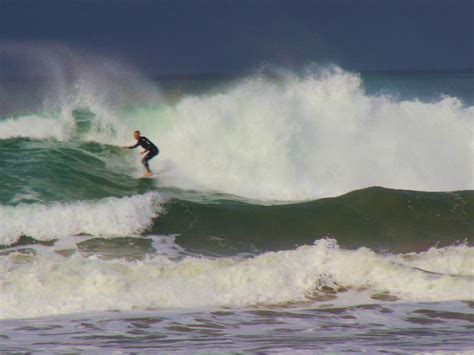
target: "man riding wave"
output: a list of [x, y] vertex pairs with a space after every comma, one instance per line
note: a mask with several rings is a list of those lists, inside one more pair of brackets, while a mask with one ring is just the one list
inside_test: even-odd
[[135, 145], [129, 146], [123, 146], [124, 149], [133, 149], [139, 146], [145, 149], [139, 154], [146, 154], [142, 159], [142, 163], [147, 171], [144, 176], [151, 177], [153, 174], [150, 169], [148, 161], [150, 160], [159, 154], [159, 150], [156, 145], [151, 142], [147, 137], [141, 136], [139, 129], [134, 132], [134, 137], [137, 141]]

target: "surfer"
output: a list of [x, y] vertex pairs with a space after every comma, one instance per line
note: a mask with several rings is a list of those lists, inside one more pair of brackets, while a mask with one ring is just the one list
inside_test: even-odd
[[147, 171], [144, 176], [151, 177], [153, 174], [150, 169], [148, 162], [150, 160], [159, 154], [159, 150], [156, 145], [152, 143], [149, 139], [141, 135], [140, 130], [135, 130], [133, 136], [137, 141], [135, 145], [129, 146], [123, 146], [124, 149], [133, 149], [139, 146], [145, 149], [139, 154], [146, 154], [142, 159], [142, 163]]

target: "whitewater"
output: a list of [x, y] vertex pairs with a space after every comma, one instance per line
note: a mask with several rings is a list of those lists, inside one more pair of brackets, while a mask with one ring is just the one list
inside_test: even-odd
[[229, 258], [211, 259], [183, 255], [180, 259], [175, 250], [168, 245], [169, 253], [141, 261], [105, 260], [92, 256], [75, 255], [66, 258], [59, 253], [40, 254], [22, 257], [13, 252], [8, 258], [2, 258], [3, 290], [0, 300], [2, 307], [0, 318], [16, 318], [46, 316], [76, 312], [116, 310], [128, 311], [139, 309], [235, 307], [298, 303], [303, 306], [314, 301], [331, 301], [332, 306], [340, 307], [357, 304], [387, 302], [434, 302], [459, 300], [474, 301], [474, 249], [463, 246], [441, 249], [433, 248], [425, 252], [406, 255], [381, 255], [365, 248], [351, 251], [340, 249], [334, 239], [318, 240], [313, 246], [303, 246], [293, 250], [267, 253], [251, 258]]

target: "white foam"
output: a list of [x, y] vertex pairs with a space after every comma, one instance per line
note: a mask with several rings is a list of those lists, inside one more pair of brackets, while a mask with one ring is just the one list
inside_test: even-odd
[[[401, 189], [450, 191], [474, 188], [474, 180], [472, 176], [474, 107], [464, 107], [458, 99], [445, 97], [436, 102], [398, 101], [389, 97], [371, 96], [365, 92], [360, 78], [356, 75], [337, 69], [321, 74], [309, 74], [302, 78], [290, 75], [278, 83], [258, 77], [238, 83], [232, 88], [213, 95], [184, 97], [171, 113], [163, 113], [158, 117], [151, 117], [149, 122], [142, 131], [156, 138], [162, 151], [161, 158], [174, 167], [174, 172], [162, 176], [161, 182], [172, 186], [212, 190], [263, 200], [304, 200], [337, 195], [361, 188], [377, 185]], [[160, 120], [171, 121], [170, 129], [154, 128]]]
[[20, 204], [16, 206], [0, 206], [0, 245], [8, 245], [16, 242], [20, 237], [25, 235], [40, 240], [50, 240], [80, 234], [87, 234], [104, 237], [119, 236], [127, 236], [142, 232], [152, 223], [152, 219], [161, 211], [160, 196], [156, 193], [148, 193], [142, 195], [120, 198], [111, 197], [93, 201], [79, 201], [70, 203], [34, 204]]
[[35, 139], [46, 139], [53, 138], [61, 141], [69, 139], [71, 135], [73, 124], [69, 121], [46, 117], [34, 116], [26, 116], [18, 118], [11, 118], [3, 120], [0, 120], [0, 139], [4, 139], [21, 137], [25, 137]]
[[[0, 258], [0, 282], [2, 289], [0, 296], [0, 318], [16, 318], [52, 315], [74, 312], [109, 310], [143, 310], [151, 308], [193, 308], [202, 307], [267, 305], [289, 302], [308, 301], [307, 297], [323, 286], [341, 286], [351, 289], [338, 297], [348, 304], [378, 302], [367, 297], [374, 293], [388, 293], [399, 298], [400, 302], [474, 300], [474, 284], [472, 278], [447, 275], [436, 275], [394, 262], [391, 257], [377, 254], [365, 248], [352, 251], [339, 249], [334, 240], [322, 240], [311, 246], [303, 246], [291, 251], [269, 252], [246, 260], [229, 258], [215, 259], [188, 257], [179, 261], [160, 256], [145, 261], [105, 260], [90, 257], [34, 256], [28, 258], [12, 254]], [[329, 302], [338, 305], [338, 299]]]
[[409, 265], [434, 272], [441, 273], [461, 275], [467, 275], [474, 276], [474, 248], [464, 245], [460, 245], [441, 248], [430, 248], [428, 251], [420, 253], [410, 253], [396, 257], [402, 262]]

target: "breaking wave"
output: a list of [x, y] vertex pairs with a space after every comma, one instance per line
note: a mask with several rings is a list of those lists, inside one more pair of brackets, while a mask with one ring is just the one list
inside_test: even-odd
[[[335, 68], [328, 70], [308, 73], [302, 76], [285, 74], [276, 79], [263, 75], [238, 81], [219, 91], [196, 95], [184, 95], [176, 103], [166, 102], [120, 111], [111, 109], [83, 89], [81, 99], [72, 100], [55, 119], [44, 117], [11, 119], [0, 121], [1, 138], [6, 138], [20, 135], [38, 139], [44, 138], [92, 140], [104, 143], [122, 145], [130, 142], [132, 130], [139, 129], [158, 144], [162, 153], [156, 161], [159, 167], [167, 170], [159, 177], [163, 186], [222, 192], [252, 199], [271, 201], [298, 201], [338, 195], [361, 188], [377, 185], [393, 188], [429, 191], [447, 191], [473, 189], [472, 168], [474, 108], [465, 106], [458, 98], [445, 97], [429, 102], [414, 100], [401, 101], [389, 96], [376, 96], [367, 94], [360, 76]], [[30, 127], [37, 119], [45, 123], [41, 129], [32, 131]]]
[[[65, 257], [56, 254], [25, 257], [14, 253], [0, 258], [0, 278], [2, 286], [0, 297], [0, 318], [19, 318], [45, 316], [88, 311], [152, 309], [157, 308], [185, 308], [259, 306], [292, 303], [312, 303], [316, 305], [350, 305], [379, 302], [420, 302], [474, 299], [472, 264], [474, 252], [472, 247], [462, 246], [439, 249], [434, 248], [424, 253], [405, 255], [388, 255], [378, 254], [369, 249], [348, 250], [340, 249], [334, 239], [322, 239], [314, 244], [287, 251], [269, 252], [250, 258], [228, 258], [214, 259], [195, 257], [187, 257], [177, 260], [159, 256], [142, 261], [105, 260], [95, 257], [83, 257], [76, 255]], [[437, 264], [430, 270], [435, 255]]]
[[122, 198], [110, 197], [93, 201], [78, 201], [69, 203], [33, 204], [21, 204], [14, 206], [0, 206], [0, 245], [9, 245], [18, 241], [21, 236], [28, 236], [38, 240], [52, 240], [75, 235], [86, 234], [103, 237], [119, 237], [137, 234], [142, 232], [151, 225], [152, 221], [161, 211], [160, 200], [158, 193], [149, 192], [145, 194]]

